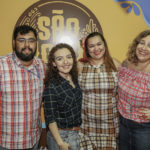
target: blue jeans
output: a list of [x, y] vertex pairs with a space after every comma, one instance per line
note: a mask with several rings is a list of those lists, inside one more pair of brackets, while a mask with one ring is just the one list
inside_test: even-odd
[[120, 117], [120, 125], [119, 142], [119, 146], [120, 150], [150, 150], [150, 122], [148, 123], [138, 123], [131, 120]]
[[[79, 140], [78, 131], [73, 131], [59, 130], [59, 133], [64, 142], [65, 142], [69, 144], [71, 148], [68, 150], [79, 150], [80, 148]], [[47, 133], [47, 140], [48, 150], [59, 150], [59, 148], [55, 140], [49, 130]]]

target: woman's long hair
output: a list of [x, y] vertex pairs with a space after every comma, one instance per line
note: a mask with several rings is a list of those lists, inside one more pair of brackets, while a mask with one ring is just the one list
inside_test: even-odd
[[98, 36], [101, 38], [104, 43], [105, 48], [105, 52], [103, 58], [104, 56], [104, 62], [106, 66], [106, 70], [109, 71], [117, 71], [117, 69], [115, 65], [111, 56], [110, 55], [108, 48], [107, 43], [104, 37], [101, 33], [97, 32], [93, 32], [91, 33], [86, 37], [85, 42], [85, 49], [86, 55], [87, 57], [91, 57], [89, 53], [88, 46], [88, 40], [93, 37]]
[[60, 43], [53, 47], [49, 53], [48, 58], [47, 68], [45, 78], [45, 83], [49, 83], [54, 79], [56, 79], [56, 81], [59, 81], [60, 77], [59, 79], [60, 76], [58, 72], [57, 66], [56, 68], [53, 64], [53, 63], [55, 60], [54, 53], [58, 50], [65, 48], [67, 48], [71, 53], [73, 60], [73, 66], [70, 72], [70, 74], [72, 78], [72, 80], [76, 82], [78, 81], [78, 77], [77, 64], [76, 55], [73, 49], [70, 45], [64, 43]]

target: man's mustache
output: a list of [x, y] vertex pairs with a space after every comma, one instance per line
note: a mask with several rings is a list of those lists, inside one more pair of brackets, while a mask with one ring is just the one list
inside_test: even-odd
[[27, 49], [28, 49], [32, 52], [33, 51], [32, 48], [28, 47], [24, 47], [26, 48], [22, 48], [21, 51], [23, 51]]

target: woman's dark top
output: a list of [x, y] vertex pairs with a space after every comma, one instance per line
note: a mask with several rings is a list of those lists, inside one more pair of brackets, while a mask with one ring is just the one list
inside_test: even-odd
[[60, 80], [58, 81], [55, 80], [57, 79], [53, 79], [50, 83], [45, 85], [45, 89], [43, 95], [44, 103], [45, 117], [47, 128], [50, 123], [56, 122], [59, 129], [60, 128], [65, 129], [74, 127], [82, 125], [81, 124], [81, 113], [82, 97], [82, 93], [78, 83], [74, 82], [75, 86], [75, 88], [72, 87], [67, 80], [60, 76]]

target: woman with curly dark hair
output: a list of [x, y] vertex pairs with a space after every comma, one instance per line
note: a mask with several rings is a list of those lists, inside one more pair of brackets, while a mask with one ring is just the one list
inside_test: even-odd
[[78, 84], [78, 78], [77, 80], [78, 75], [76, 57], [75, 53], [72, 47], [66, 44], [61, 43], [53, 47], [50, 52], [48, 58], [47, 70], [45, 80], [45, 88], [43, 96], [44, 101], [45, 117], [47, 128], [48, 130], [47, 135], [47, 139], [48, 149], [51, 150], [79, 150], [79, 147], [78, 132], [80, 128], [81, 122], [81, 109], [82, 93], [80, 88]]
[[118, 77], [119, 83], [118, 92], [119, 96], [118, 109], [120, 113], [120, 138], [120, 150], [150, 150], [150, 146], [149, 142], [150, 136], [150, 30], [148, 30], [141, 32], [133, 41], [133, 42], [129, 48], [127, 60], [123, 62], [122, 66], [119, 68]]

